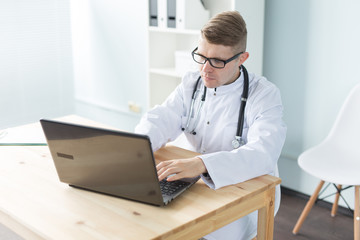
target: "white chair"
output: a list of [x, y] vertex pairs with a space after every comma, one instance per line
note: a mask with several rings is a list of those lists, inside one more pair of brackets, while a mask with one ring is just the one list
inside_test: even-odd
[[326, 139], [318, 145], [306, 151], [299, 156], [298, 161], [299, 166], [305, 171], [321, 180], [313, 194], [306, 205], [293, 230], [293, 234], [297, 234], [300, 228], [318, 197], [319, 193], [323, 186], [324, 182], [332, 183], [337, 185], [338, 190], [336, 194], [331, 213], [332, 216], [335, 216], [337, 210], [340, 193], [343, 185], [351, 186], [355, 186], [354, 227], [354, 240], [360, 240], [360, 206], [359, 202], [360, 170], [360, 84], [357, 84], [351, 91], [344, 103], [330, 132]]

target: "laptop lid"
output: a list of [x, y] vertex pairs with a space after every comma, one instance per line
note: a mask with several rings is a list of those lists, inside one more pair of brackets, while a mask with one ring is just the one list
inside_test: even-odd
[[148, 136], [144, 135], [98, 128], [66, 123], [50, 120], [44, 119], [40, 120], [60, 181], [68, 184], [72, 186], [120, 197], [155, 205], [164, 205], [164, 203], [160, 189], [156, 168], [150, 141]]

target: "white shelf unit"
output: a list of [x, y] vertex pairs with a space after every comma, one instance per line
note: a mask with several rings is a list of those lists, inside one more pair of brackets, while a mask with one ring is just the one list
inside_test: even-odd
[[[157, 104], [161, 104], [166, 98], [176, 87], [181, 81], [181, 74], [177, 73], [175, 69], [175, 51], [188, 51], [191, 59], [191, 52], [197, 45], [200, 34], [200, 29], [196, 30], [169, 28], [148, 27], [148, 38], [149, 42], [148, 49], [148, 98], [148, 107], [150, 108]], [[256, 70], [262, 69], [262, 42], [264, 9], [264, 0], [254, 0], [250, 1], [244, 0], [225, 0], [221, 1], [215, 0], [203, 0], [205, 8], [210, 11], [210, 18], [220, 12], [231, 10], [238, 10], [243, 15], [245, 12], [247, 25], [252, 27], [254, 22], [259, 24], [255, 25], [256, 29], [255, 34], [249, 36], [248, 42], [256, 40], [256, 45], [251, 49], [255, 49], [255, 52], [259, 52], [256, 56], [257, 62], [249, 64], [251, 67], [256, 66]], [[261, 71], [257, 73], [261, 74]]]
[[163, 102], [166, 98], [175, 88], [180, 83], [182, 75], [177, 72], [175, 68], [175, 51], [185, 51], [189, 52], [189, 58], [191, 58], [191, 51], [196, 47], [200, 32], [195, 30], [186, 30], [170, 29], [166, 28], [162, 29], [154, 27], [149, 27], [149, 99], [149, 106], [152, 107]]

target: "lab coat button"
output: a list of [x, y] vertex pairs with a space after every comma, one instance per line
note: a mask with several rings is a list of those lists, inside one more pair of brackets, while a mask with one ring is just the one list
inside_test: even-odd
[[210, 121], [207, 121], [208, 126], [210, 123]]

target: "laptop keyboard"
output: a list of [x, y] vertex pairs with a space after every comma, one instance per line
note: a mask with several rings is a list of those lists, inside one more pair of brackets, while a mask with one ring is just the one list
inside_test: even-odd
[[160, 185], [161, 191], [163, 195], [172, 195], [176, 193], [184, 188], [190, 184], [190, 183], [182, 181], [168, 181], [164, 179], [165, 180], [160, 181]]

